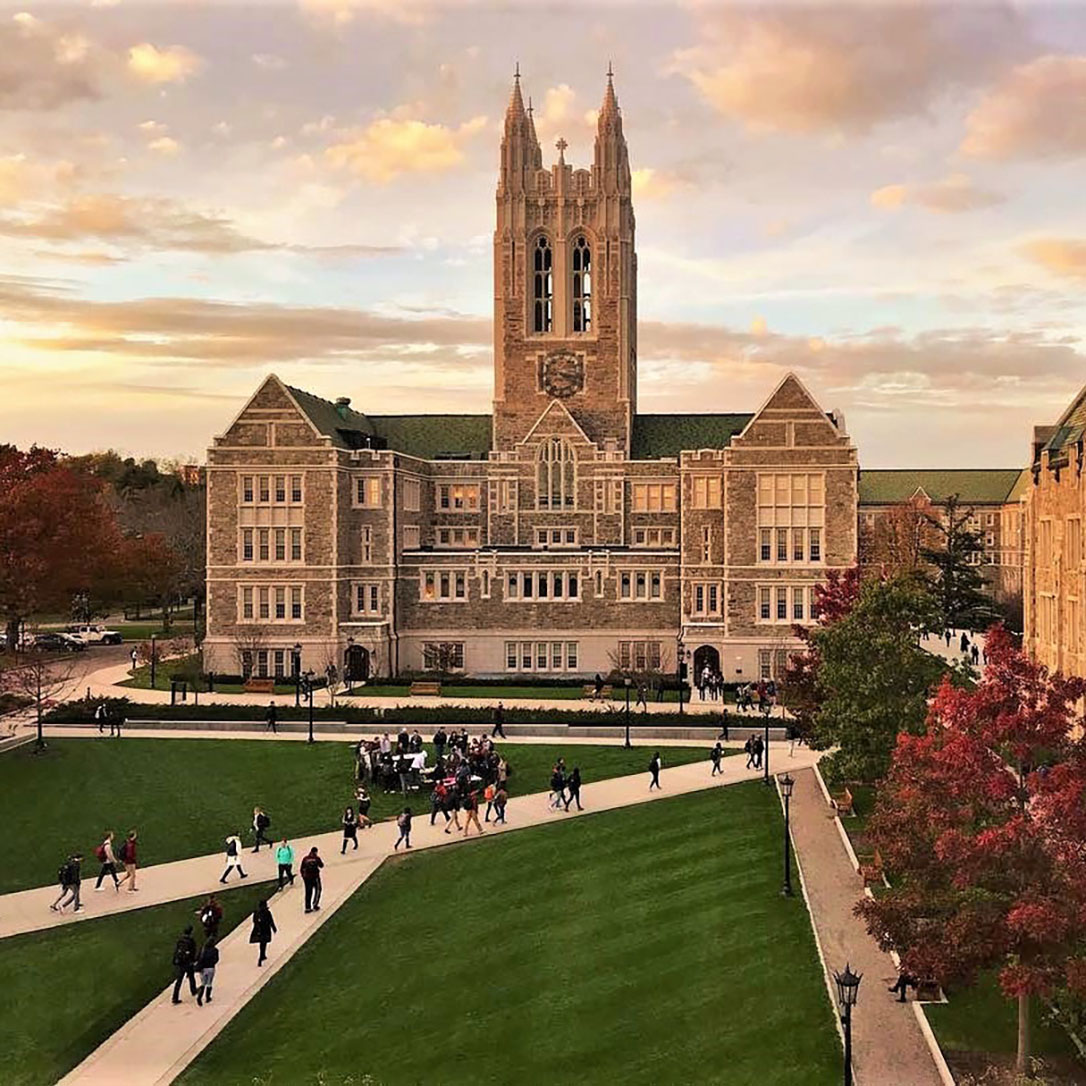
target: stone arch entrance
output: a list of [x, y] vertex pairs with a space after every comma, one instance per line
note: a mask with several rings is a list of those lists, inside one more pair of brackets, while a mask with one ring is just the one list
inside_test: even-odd
[[357, 645], [350, 645], [345, 653], [344, 670], [344, 677], [348, 683], [367, 682], [370, 674], [370, 653], [365, 647]]
[[694, 650], [693, 661], [693, 673], [691, 677], [693, 684], [696, 685], [700, 682], [703, 671], [708, 666], [710, 673], [717, 673], [721, 671], [719, 650], [710, 645], [703, 645]]

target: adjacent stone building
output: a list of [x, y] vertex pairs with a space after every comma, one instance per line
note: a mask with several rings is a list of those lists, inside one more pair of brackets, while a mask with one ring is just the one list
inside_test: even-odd
[[684, 649], [696, 674], [708, 665], [732, 681], [778, 675], [794, 640], [791, 627], [812, 618], [812, 589], [831, 569], [852, 566], [857, 558], [857, 455], [839, 415], [824, 410], [795, 376], [788, 374], [754, 414], [641, 415], [637, 411], [637, 264], [629, 162], [618, 102], [609, 76], [599, 118], [592, 168], [575, 170], [563, 157], [545, 169], [531, 116], [515, 82], [502, 138], [494, 246], [494, 402], [491, 416], [379, 416], [356, 410], [346, 396], [332, 403], [269, 377], [208, 452], [208, 623], [205, 664], [213, 671], [290, 675], [296, 653], [303, 669], [343, 666], [357, 678], [454, 669], [480, 676], [589, 676], [619, 668], [673, 672]]

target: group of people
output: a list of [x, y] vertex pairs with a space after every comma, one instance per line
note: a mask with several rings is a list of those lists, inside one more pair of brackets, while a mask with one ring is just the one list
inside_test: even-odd
[[739, 684], [736, 691], [736, 703], [738, 711], [744, 713], [755, 711], [759, 712], [766, 716], [770, 715], [778, 700], [778, 693], [775, 681], [771, 680], [760, 680], [756, 683]]
[[[121, 884], [127, 882], [127, 892], [137, 892], [136, 879], [138, 860], [137, 830], [132, 829], [118, 847], [114, 847], [115, 835], [111, 829], [107, 831], [102, 841], [94, 850], [95, 859], [101, 864], [94, 891], [101, 891], [106, 878], [111, 877], [115, 891], [119, 892]], [[74, 912], [82, 912], [85, 907], [81, 901], [81, 891], [83, 854], [77, 851], [68, 855], [59, 867], [57, 879], [61, 892], [50, 906], [52, 911], [59, 912], [71, 904]], [[118, 876], [118, 868], [123, 868], [123, 876]]]
[[705, 700], [707, 695], [713, 702], [723, 698], [725, 694], [725, 684], [723, 676], [718, 670], [713, 670], [706, 664], [696, 677], [695, 682], [701, 702]]

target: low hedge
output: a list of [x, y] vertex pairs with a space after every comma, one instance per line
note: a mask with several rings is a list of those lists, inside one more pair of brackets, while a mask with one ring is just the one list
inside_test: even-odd
[[[385, 729], [397, 725], [489, 725], [493, 723], [493, 709], [489, 707], [458, 706], [383, 708], [356, 707], [342, 704], [335, 707], [326, 706], [314, 707], [315, 721], [343, 721]], [[266, 710], [263, 706], [212, 703], [201, 705], [170, 705], [131, 703], [123, 697], [106, 700], [110, 712], [135, 719], [156, 720], [263, 720]], [[503, 710], [503, 722], [511, 724], [563, 724], [571, 726], [622, 726], [625, 716], [622, 710], [578, 710], [507, 708]], [[631, 712], [631, 724], [636, 726], [648, 718], [654, 726], [715, 726], [719, 720], [715, 714], [689, 713], [654, 713], [650, 716]], [[67, 702], [51, 710], [44, 718], [46, 723], [65, 724], [91, 722], [101, 699]], [[281, 721], [308, 721], [308, 708], [278, 703], [277, 718]], [[741, 721], [732, 717], [730, 724], [741, 725]]]

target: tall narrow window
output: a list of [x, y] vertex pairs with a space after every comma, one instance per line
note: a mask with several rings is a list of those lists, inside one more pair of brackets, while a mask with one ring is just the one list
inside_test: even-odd
[[579, 235], [573, 243], [572, 264], [573, 332], [587, 332], [591, 330], [592, 313], [591, 309], [592, 305], [591, 293], [592, 281], [591, 252], [588, 242], [584, 235]]
[[534, 309], [533, 328], [535, 333], [546, 333], [552, 331], [553, 323], [553, 263], [551, 246], [546, 236], [539, 236], [536, 242], [533, 259], [533, 305]]
[[575, 507], [575, 461], [572, 447], [563, 439], [555, 437], [547, 440], [540, 446], [537, 473], [537, 508], [555, 510]]

